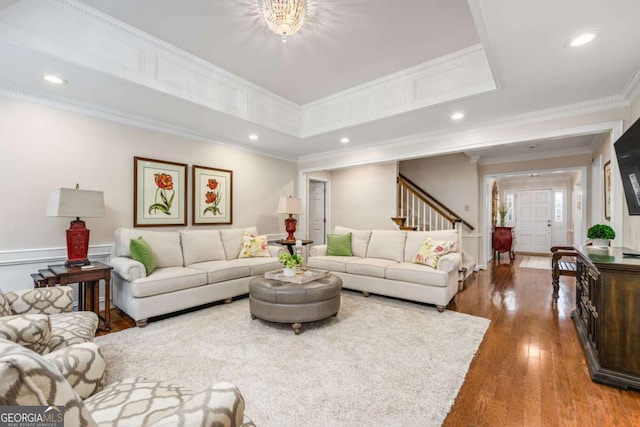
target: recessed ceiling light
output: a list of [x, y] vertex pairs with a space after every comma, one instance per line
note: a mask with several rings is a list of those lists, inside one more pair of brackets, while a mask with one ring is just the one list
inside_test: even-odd
[[43, 75], [43, 79], [50, 83], [60, 85], [64, 85], [68, 83], [68, 81], [58, 76], [50, 74]]
[[453, 120], [460, 120], [465, 117], [464, 113], [460, 112], [457, 112], [453, 114], [452, 113], [451, 118]]
[[340, 142], [344, 144], [349, 143], [350, 141], [350, 139], [346, 137], [344, 137], [340, 139]]
[[254, 134], [250, 134], [249, 137], [249, 139], [254, 141], [259, 139], [258, 135]]
[[589, 43], [595, 39], [597, 35], [597, 32], [593, 31], [589, 31], [591, 32], [586, 32], [579, 35], [572, 39], [569, 43], [571, 47], [576, 47], [584, 45]]

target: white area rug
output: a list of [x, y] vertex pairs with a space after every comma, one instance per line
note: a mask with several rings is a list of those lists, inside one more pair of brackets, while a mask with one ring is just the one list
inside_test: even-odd
[[248, 298], [151, 323], [145, 328], [136, 328], [96, 338], [107, 360], [108, 383], [125, 377], [142, 376], [171, 381], [196, 391], [215, 381], [229, 380], [239, 387], [246, 401], [246, 413], [260, 427], [279, 426], [440, 426], [449, 412], [489, 324], [489, 320], [450, 311], [440, 313], [433, 307], [373, 296], [366, 298], [356, 293], [343, 293], [341, 309], [337, 317], [306, 325], [301, 334], [296, 336], [289, 326], [250, 319]]
[[518, 267], [522, 268], [543, 269], [548, 270], [552, 269], [552, 257], [532, 256], [525, 256]]

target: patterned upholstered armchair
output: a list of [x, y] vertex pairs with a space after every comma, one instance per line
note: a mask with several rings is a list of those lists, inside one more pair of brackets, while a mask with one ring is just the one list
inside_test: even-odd
[[72, 288], [68, 286], [51, 287], [15, 291], [4, 294], [0, 291], [0, 337], [22, 345], [40, 354], [47, 354], [74, 344], [84, 343], [93, 341], [99, 320], [96, 314], [88, 311], [72, 312], [74, 298]]
[[196, 393], [168, 383], [140, 378], [125, 379], [103, 387], [105, 361], [97, 345], [93, 343], [76, 344], [43, 356], [13, 342], [0, 338], [0, 406], [64, 406], [64, 426], [159, 426], [207, 426], [248, 427], [254, 425], [248, 418], [244, 418], [244, 400], [238, 389], [230, 383], [218, 383], [200, 392]]

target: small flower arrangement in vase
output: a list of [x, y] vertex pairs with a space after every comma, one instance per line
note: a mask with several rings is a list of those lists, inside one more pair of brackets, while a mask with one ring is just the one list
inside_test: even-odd
[[498, 212], [500, 216], [500, 225], [503, 226], [505, 225], [505, 218], [510, 208], [510, 206], [505, 203], [500, 203], [498, 207]]
[[286, 252], [281, 252], [278, 257], [280, 262], [283, 267], [283, 274], [286, 276], [295, 276], [296, 272], [296, 268], [298, 265], [303, 266], [303, 257], [298, 254], [290, 254]]

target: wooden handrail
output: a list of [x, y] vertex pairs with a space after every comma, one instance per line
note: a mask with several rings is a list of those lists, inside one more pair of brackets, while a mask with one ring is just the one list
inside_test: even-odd
[[474, 227], [460, 216], [446, 206], [419, 186], [406, 177], [401, 174], [399, 174], [397, 178], [397, 183], [400, 184], [402, 183], [411, 188], [413, 194], [420, 200], [425, 203], [443, 217], [448, 219], [453, 225], [457, 222], [461, 222], [473, 232]]

